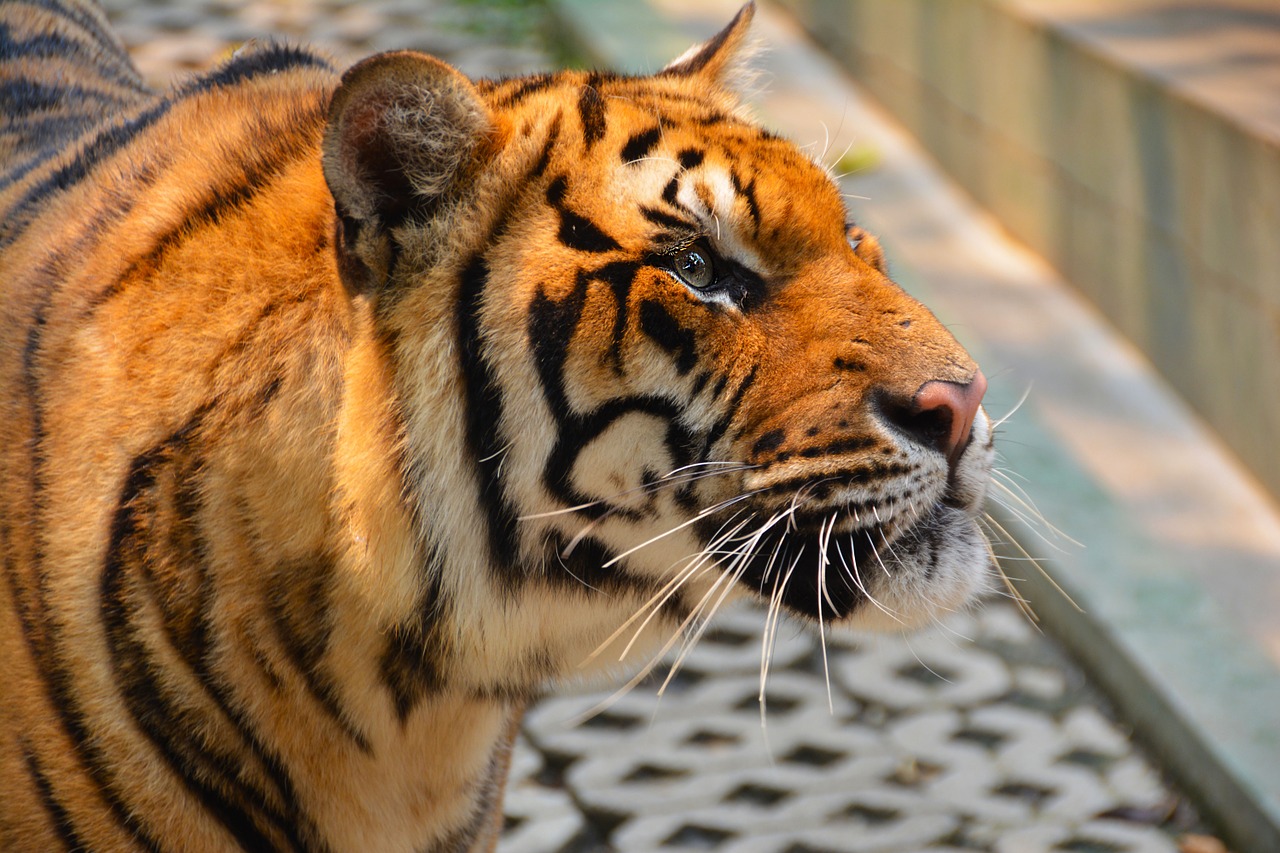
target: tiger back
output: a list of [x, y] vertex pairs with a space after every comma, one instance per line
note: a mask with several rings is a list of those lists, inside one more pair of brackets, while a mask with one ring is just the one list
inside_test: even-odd
[[496, 843], [505, 766], [522, 710], [548, 683], [572, 674], [642, 671], [729, 598], [755, 595], [774, 613], [845, 625], [911, 625], [965, 602], [986, 583], [987, 549], [976, 523], [993, 454], [981, 371], [938, 321], [890, 280], [876, 240], [849, 223], [836, 185], [801, 150], [748, 120], [734, 86], [753, 8], [749, 5], [719, 34], [650, 77], [576, 71], [472, 82], [441, 61], [408, 51], [371, 57], [341, 75], [310, 51], [274, 44], [246, 48], [214, 70], [164, 93], [147, 90], [93, 4], [44, 0], [0, 5], [0, 177], [0, 652], [7, 664], [0, 720], [0, 847], [17, 850], [484, 850]]

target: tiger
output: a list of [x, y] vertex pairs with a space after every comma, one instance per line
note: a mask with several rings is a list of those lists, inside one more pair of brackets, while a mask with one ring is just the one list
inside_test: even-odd
[[754, 5], [748, 3], [724, 29], [649, 76], [582, 69], [473, 81], [443, 61], [411, 50], [373, 55], [341, 73], [317, 52], [279, 42], [250, 43], [205, 73], [158, 92], [145, 85], [100, 8], [88, 0], [23, 0], [0, 9], [0, 657], [5, 662], [0, 732], [0, 847], [6, 850], [254, 851], [458, 851], [494, 849], [511, 749], [528, 703], [557, 682], [642, 672], [725, 601], [752, 597], [779, 614], [833, 627], [906, 628], [970, 601], [988, 585], [989, 552], [979, 521], [994, 450], [982, 371], [941, 322], [891, 280], [879, 241], [851, 222], [836, 182], [809, 153], [754, 121], [742, 92]]

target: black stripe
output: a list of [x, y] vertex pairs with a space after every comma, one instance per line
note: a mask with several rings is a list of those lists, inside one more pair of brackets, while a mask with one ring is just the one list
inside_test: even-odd
[[330, 561], [321, 557], [284, 564], [277, 567], [269, 604], [273, 629], [289, 660], [301, 675], [308, 692], [325, 713], [362, 752], [371, 754], [372, 748], [367, 738], [353, 725], [341, 704], [337, 688], [323, 661], [329, 649], [332, 626], [328, 591], [334, 572]]
[[512, 107], [529, 97], [550, 87], [557, 79], [556, 75], [550, 74], [540, 74], [524, 78], [519, 78], [519, 83], [513, 91], [505, 95], [499, 97], [497, 106], [502, 107]]
[[20, 126], [1, 131], [0, 133], [7, 133], [17, 141], [15, 154], [25, 153], [29, 156], [16, 162], [13, 167], [15, 172], [22, 170], [29, 171], [44, 156], [45, 148], [51, 140], [63, 140], [72, 139], [84, 131], [85, 119], [82, 114], [60, 113], [50, 113], [37, 116], [28, 116]]
[[591, 221], [565, 206], [564, 197], [567, 191], [567, 180], [565, 176], [559, 176], [551, 182], [546, 192], [546, 197], [549, 204], [557, 210], [560, 220], [558, 239], [564, 246], [580, 251], [592, 253], [602, 253], [621, 249], [620, 245]]
[[571, 412], [564, 384], [563, 367], [572, 345], [572, 338], [580, 322], [590, 278], [585, 272], [579, 271], [574, 288], [570, 295], [557, 301], [548, 298], [540, 287], [528, 309], [527, 334], [542, 387], [543, 395], [555, 419], [560, 422], [567, 418]]
[[[483, 255], [477, 255], [465, 267], [460, 278], [460, 303], [458, 313], [458, 349], [466, 392], [467, 441], [473, 468], [476, 472], [480, 504], [485, 514], [491, 559], [509, 592], [514, 590], [520, 576], [513, 568], [519, 550], [516, 511], [504, 488], [499, 475], [505, 449], [500, 430], [503, 413], [502, 392], [485, 356], [480, 327], [480, 312], [489, 274], [488, 264]], [[495, 231], [495, 236], [506, 228], [503, 221]]]
[[[151, 603], [160, 610], [166, 639], [187, 665], [192, 675], [224, 718], [223, 722], [235, 731], [243, 748], [252, 755], [275, 789], [270, 794], [260, 789], [237, 788], [276, 824], [296, 849], [325, 851], [328, 847], [318, 840], [310, 844], [302, 839], [317, 837], [313, 823], [298, 810], [296, 792], [278, 754], [266, 746], [233, 693], [234, 688], [214, 671], [216, 656], [211, 638], [215, 630], [211, 620], [218, 609], [214, 597], [214, 585], [208, 567], [207, 547], [197, 525], [202, 508], [199, 472], [204, 468], [200, 456], [186, 451], [191, 436], [215, 409], [213, 403], [199, 407], [186, 426], [169, 439], [166, 456], [170, 469], [164, 479], [169, 491], [152, 502], [167, 500], [172, 511], [167, 516], [173, 523], [148, 525], [147, 532], [154, 541], [145, 547], [158, 547], [163, 554], [182, 555], [181, 566], [192, 577], [163, 582], [156, 576], [150, 559], [135, 562], [136, 575], [148, 584]], [[222, 761], [225, 778], [248, 780], [246, 756], [238, 754]], [[267, 677], [278, 690], [280, 682], [273, 671]], [[250, 653], [260, 657], [260, 650], [252, 648]], [[279, 808], [271, 805], [272, 798], [279, 802]], [[263, 391], [250, 395], [261, 399]]]
[[[57, 655], [59, 627], [48, 606], [47, 574], [42, 569], [44, 556], [37, 539], [31, 546], [31, 570], [37, 581], [34, 605], [25, 604], [12, 569], [5, 572], [19, 615], [23, 636], [60, 723], [70, 739], [78, 760], [107, 804], [113, 818], [138, 844], [151, 853], [160, 853], [159, 844], [146, 830], [133, 809], [126, 804], [112, 777], [109, 761], [96, 737], [92, 736], [85, 713], [77, 703], [78, 688], [73, 675]], [[43, 417], [40, 405], [41, 396], [35, 368], [48, 301], [35, 312], [23, 354], [23, 387], [31, 422], [31, 435], [28, 441], [31, 462], [29, 516], [39, 522], [44, 517], [43, 471], [45, 463]]]
[[567, 191], [567, 178], [562, 175], [552, 180], [548, 186], [546, 192], [547, 203], [558, 210], [563, 204], [564, 197]]
[[587, 536], [575, 541], [572, 551], [565, 555], [570, 540], [558, 533], [551, 532], [547, 542], [547, 570], [545, 578], [549, 583], [567, 591], [585, 594], [600, 593], [615, 595], [628, 593], [648, 595], [653, 593], [660, 584], [654, 579], [628, 572], [625, 560], [604, 568], [616, 556], [609, 548], [594, 537]]
[[218, 88], [230, 87], [258, 76], [269, 75], [300, 68], [313, 68], [331, 72], [335, 70], [330, 62], [304, 48], [277, 41], [268, 41], [260, 46], [232, 57], [220, 67], [182, 87], [179, 96], [184, 97]]
[[661, 196], [662, 200], [678, 210], [692, 215], [687, 206], [680, 202], [677, 197], [680, 187], [680, 173], [675, 174], [664, 187]]
[[[681, 403], [668, 398], [645, 395], [612, 399], [587, 415], [571, 416], [559, 425], [556, 443], [544, 467], [544, 484], [560, 500], [570, 505], [585, 503], [586, 497], [573, 488], [572, 473], [578, 457], [586, 447], [619, 419], [634, 414], [649, 415], [661, 421], [668, 427], [666, 442], [677, 467], [688, 463], [690, 455], [688, 449], [694, 442], [691, 435], [677, 422], [684, 409]], [[598, 505], [583, 512], [589, 518], [608, 509]], [[625, 518], [635, 514], [615, 510], [614, 514]]]
[[[225, 65], [206, 76], [196, 80], [132, 118], [102, 130], [68, 162], [28, 189], [6, 215], [7, 222], [0, 230], [0, 248], [9, 245], [22, 233], [32, 220], [29, 209], [50, 194], [65, 190], [84, 179], [95, 166], [118, 151], [166, 114], [178, 100], [217, 88], [231, 86], [261, 75], [273, 74], [293, 68], [308, 67], [333, 70], [327, 62], [303, 50], [272, 42], [262, 49], [230, 60]], [[23, 177], [27, 173], [59, 153], [51, 152], [49, 156], [26, 166], [0, 180], [0, 190]]]
[[442, 582], [442, 560], [433, 547], [420, 563], [429, 577], [417, 609], [417, 615], [407, 624], [395, 626], [389, 633], [386, 646], [379, 662], [380, 677], [391, 695], [399, 722], [403, 727], [412, 711], [423, 698], [442, 689], [446, 676], [441, 667], [447, 653], [447, 641], [442, 632], [448, 620], [449, 603]]
[[117, 504], [101, 580], [100, 614], [107, 637], [108, 652], [121, 696], [142, 735], [148, 739], [194, 799], [246, 849], [276, 849], [282, 841], [297, 850], [307, 849], [290, 823], [268, 805], [262, 792], [251, 789], [243, 778], [241, 757], [233, 751], [213, 752], [205, 739], [190, 736], [203, 728], [202, 721], [195, 713], [174, 703], [160, 680], [160, 666], [147, 646], [145, 630], [138, 625], [141, 590], [134, 579], [148, 559], [146, 531], [154, 523], [145, 519], [160, 468], [186, 445], [198, 423], [197, 417], [159, 444], [133, 459]]
[[673, 229], [677, 231], [689, 231], [697, 228], [696, 224], [691, 223], [685, 220], [648, 205], [640, 205], [640, 212], [645, 219], [657, 225]]
[[742, 181], [736, 169], [730, 169], [730, 175], [733, 186], [736, 192], [746, 200], [754, 228], [757, 232], [761, 222], [761, 214], [755, 190], [756, 182], [754, 178], [747, 184]]
[[629, 164], [635, 163], [648, 155], [661, 138], [661, 127], [654, 127], [647, 130], [641, 131], [631, 136], [623, 147], [620, 155], [622, 162]]
[[776, 429], [766, 433], [757, 440], [751, 448], [750, 455], [754, 457], [775, 450], [780, 447], [784, 440], [786, 435], [784, 429]]
[[28, 774], [33, 781], [41, 804], [48, 816], [55, 832], [66, 850], [71, 851], [89, 850], [89, 846], [81, 840], [76, 831], [70, 814], [57, 798], [50, 782], [40, 767], [35, 753], [26, 737], [22, 736], [18, 740]]
[[311, 152], [305, 133], [276, 134], [256, 131], [245, 135], [254, 140], [267, 139], [265, 147], [253, 151], [251, 157], [241, 164], [243, 171], [231, 176], [230, 184], [208, 187], [208, 193], [198, 206], [177, 216], [173, 227], [153, 241], [147, 252], [137, 258], [109, 285], [91, 298], [84, 314], [89, 314], [123, 292], [126, 284], [139, 270], [155, 270], [167, 254], [199, 236], [202, 227], [218, 225], [230, 214], [246, 207], [271, 185], [297, 159]]
[[403, 727], [412, 711], [423, 698], [440, 690], [444, 685], [444, 676], [435, 664], [443, 655], [445, 650], [441, 640], [422, 626], [396, 626], [387, 638], [387, 645], [379, 661], [380, 676], [391, 695], [399, 722]]
[[[16, 239], [30, 222], [30, 216], [22, 216], [34, 205], [47, 195], [67, 188], [82, 180], [94, 166], [128, 144], [140, 133], [169, 111], [173, 103], [167, 99], [158, 102], [132, 118], [103, 128], [78, 151], [73, 159], [31, 186], [4, 216], [6, 222], [0, 226], [0, 247], [8, 245]], [[0, 177], [0, 190], [4, 190], [63, 152], [49, 149], [40, 157]]]
[[706, 461], [711, 450], [727, 430], [736, 414], [748, 389], [752, 386], [757, 375], [758, 367], [757, 364], [735, 390], [733, 397], [721, 418], [714, 424], [711, 430], [704, 439], [701, 451], [699, 455], [699, 461]]
[[[76, 86], [58, 85], [23, 77], [11, 77], [0, 83], [0, 107], [6, 119], [15, 120], [29, 113], [47, 111], [62, 107], [73, 108], [82, 121], [90, 120], [84, 117], [92, 104], [110, 104], [115, 101], [112, 97], [99, 91]], [[15, 129], [25, 129], [25, 123], [20, 121]]]
[[[671, 399], [647, 396], [621, 398], [610, 401], [592, 413], [581, 415], [572, 409], [567, 398], [564, 372], [574, 333], [581, 320], [590, 281], [608, 282], [618, 301], [617, 315], [625, 323], [627, 294], [640, 267], [637, 262], [617, 262], [593, 271], [580, 271], [572, 293], [559, 301], [549, 299], [541, 289], [528, 308], [528, 337], [545, 399], [557, 426], [557, 441], [544, 466], [543, 481], [550, 492], [567, 505], [587, 504], [590, 500], [573, 488], [572, 471], [577, 458], [584, 448], [619, 418], [637, 412], [658, 417], [667, 424], [667, 445], [678, 465], [689, 461], [694, 440], [678, 423], [683, 405]], [[581, 511], [587, 517], [595, 517], [609, 511], [628, 517], [635, 512], [597, 504]]]
[[705, 158], [705, 152], [697, 149], [684, 149], [679, 153], [677, 158], [683, 170], [687, 170], [695, 168], [701, 164]]
[[91, 33], [86, 33], [94, 40], [92, 44], [87, 44], [63, 33], [54, 32], [22, 33], [26, 38], [16, 35], [11, 27], [0, 21], [0, 59], [7, 61], [13, 59], [86, 59], [94, 64], [83, 69], [87, 74], [111, 81], [130, 89], [135, 94], [146, 94], [147, 91], [131, 65], [124, 61], [114, 63], [103, 62], [101, 57], [85, 56], [86, 51], [106, 46]]
[[545, 172], [550, 163], [554, 148], [558, 141], [563, 120], [563, 113], [557, 113], [548, 130], [547, 136], [539, 157], [528, 175], [530, 179], [538, 178]]
[[568, 248], [589, 253], [602, 253], [622, 249], [616, 241], [588, 219], [567, 208], [563, 208], [559, 211], [561, 220], [558, 235], [559, 241]]
[[[872, 484], [911, 473], [912, 467], [897, 464], [879, 465], [873, 464], [822, 475], [820, 488], [815, 486], [815, 478], [811, 475], [796, 476], [777, 481], [770, 485], [769, 490], [774, 493], [790, 493], [809, 486], [814, 497], [822, 497], [834, 488]], [[873, 499], [861, 502], [843, 503], [840, 508], [847, 514], [870, 512], [871, 508], [881, 503]], [[830, 516], [830, 508], [820, 508], [811, 520], [817, 526]], [[804, 516], [797, 515], [798, 520]]]
[[631, 261], [615, 261], [590, 272], [587, 276], [592, 280], [599, 281], [607, 284], [610, 288], [615, 301], [614, 323], [610, 348], [610, 356], [616, 371], [620, 376], [623, 371], [621, 356], [623, 338], [629, 319], [629, 304], [630, 292], [642, 264]]
[[664, 349], [675, 356], [677, 372], [683, 377], [697, 364], [697, 352], [695, 335], [692, 330], [682, 326], [667, 310], [662, 304], [654, 300], [645, 300], [640, 304], [639, 311], [640, 329]]
[[94, 16], [81, 7], [56, 0], [21, 0], [26, 5], [43, 9], [67, 20], [79, 27], [90, 36], [104, 50], [115, 56], [121, 65], [133, 70], [133, 65], [126, 52], [106, 28], [105, 21]]
[[[824, 445], [812, 445], [796, 451], [795, 455], [804, 458], [815, 458], [859, 452], [875, 446], [879, 441], [872, 437], [852, 437], [831, 442]], [[897, 474], [906, 473], [911, 470], [909, 466], [887, 465], [876, 470], [884, 474]]]
[[584, 144], [588, 152], [607, 133], [606, 105], [597, 88], [598, 80], [593, 77], [581, 88], [578, 101], [578, 110], [581, 121]]
[[711, 376], [711, 372], [703, 370], [695, 378], [693, 387], [690, 393], [690, 397], [697, 397], [705, 387]]

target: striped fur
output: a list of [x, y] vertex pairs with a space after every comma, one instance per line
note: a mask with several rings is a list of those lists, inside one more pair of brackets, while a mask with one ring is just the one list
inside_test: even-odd
[[744, 119], [731, 85], [751, 6], [722, 33], [650, 78], [577, 71], [474, 84], [443, 63], [411, 52], [372, 57], [340, 77], [321, 57], [269, 43], [169, 92], [148, 92], [96, 8], [79, 0], [25, 0], [0, 5], [0, 653], [6, 664], [0, 738], [0, 846], [5, 850], [484, 850], [495, 841], [506, 762], [523, 707], [550, 680], [590, 670], [635, 669], [730, 596], [753, 592], [779, 611], [846, 624], [914, 623], [962, 602], [984, 582], [986, 552], [975, 524], [991, 458], [990, 427], [979, 411], [970, 431], [917, 401], [931, 382], [973, 388], [978, 369], [938, 321], [889, 281], [875, 239], [848, 227], [836, 186], [796, 148]]

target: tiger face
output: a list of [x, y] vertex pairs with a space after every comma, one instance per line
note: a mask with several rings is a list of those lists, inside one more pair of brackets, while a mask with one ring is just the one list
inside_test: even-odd
[[[597, 606], [577, 622], [592, 647], [628, 612], [686, 624], [743, 590], [808, 619], [879, 626], [910, 626], [967, 600], [985, 583], [988, 551], [976, 524], [992, 455], [991, 428], [979, 405], [987, 382], [970, 357], [931, 313], [892, 282], [876, 240], [849, 222], [837, 185], [796, 146], [750, 123], [728, 84], [752, 12], [748, 6], [724, 32], [651, 78], [632, 78], [582, 71], [471, 86], [445, 68], [405, 54], [375, 59], [349, 71], [335, 100], [326, 147], [326, 172], [344, 225], [342, 255], [352, 288], [386, 276], [376, 311], [400, 353], [409, 458], [421, 461], [411, 485], [437, 520], [459, 496], [440, 493], [439, 461], [454, 441], [466, 447], [473, 474], [461, 477], [480, 512], [474, 562], [496, 568], [495, 596], [458, 595], [463, 600], [505, 601], [503, 621], [548, 594]], [[394, 115], [443, 115], [455, 135], [445, 155], [399, 152]], [[438, 400], [413, 401], [445, 349], [458, 360], [460, 406], [449, 432]], [[460, 311], [454, 324], [423, 323], [452, 288]], [[425, 105], [407, 82], [417, 74], [452, 95]], [[441, 257], [442, 232], [470, 247], [455, 258]]]

